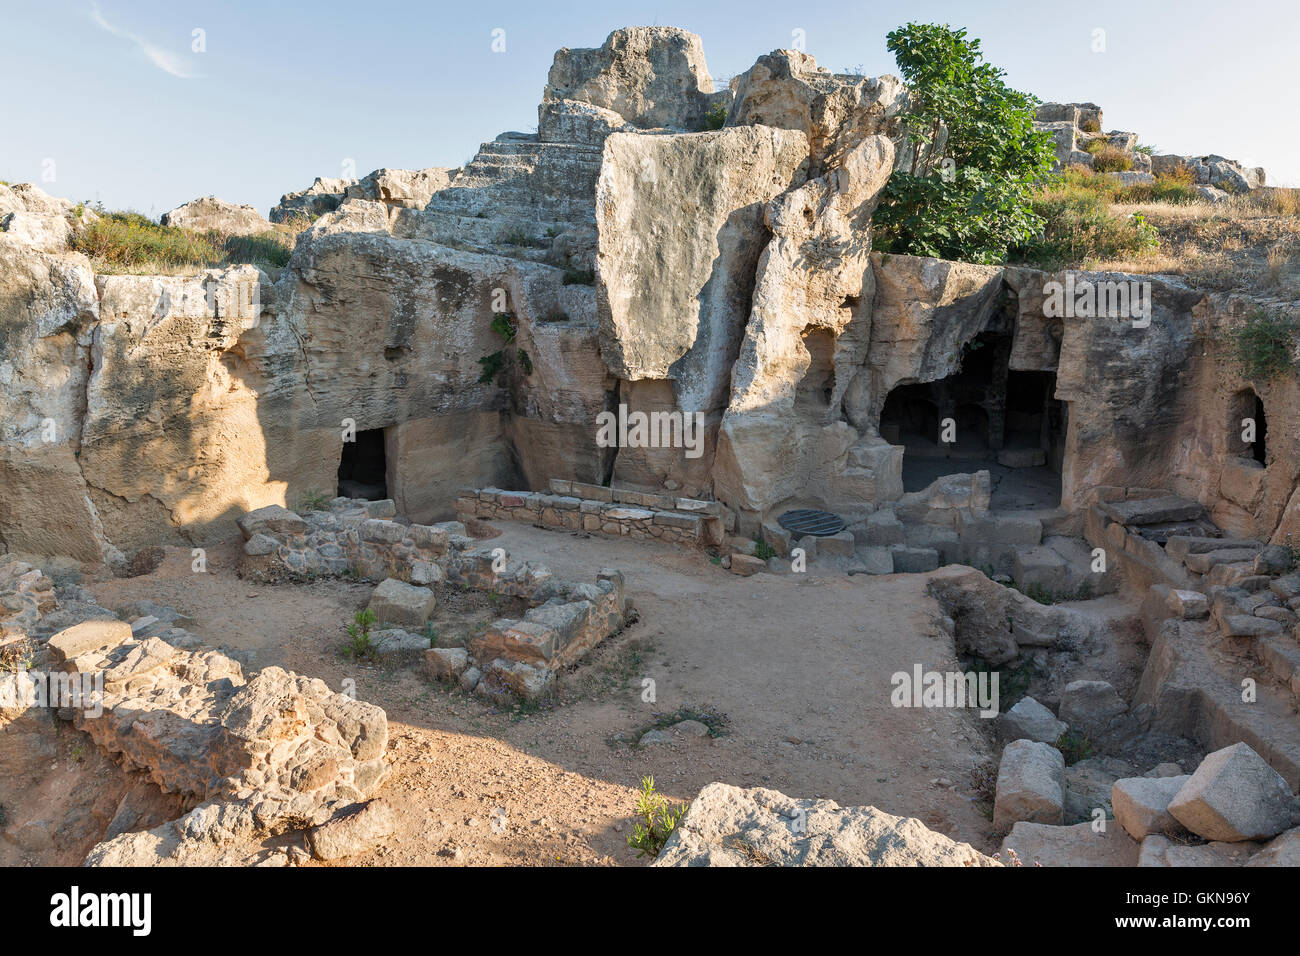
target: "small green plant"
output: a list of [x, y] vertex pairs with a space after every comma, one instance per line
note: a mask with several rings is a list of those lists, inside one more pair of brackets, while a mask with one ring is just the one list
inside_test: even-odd
[[638, 858], [646, 856], [653, 858], [658, 856], [668, 839], [676, 828], [687, 808], [684, 804], [675, 807], [664, 797], [656, 791], [653, 775], [642, 778], [636, 806], [636, 815], [639, 819], [628, 839], [629, 846], [638, 851]]
[[589, 269], [583, 270], [570, 267], [564, 270], [562, 282], [565, 285], [594, 285], [595, 281], [595, 274], [594, 269]]
[[361, 659], [370, 655], [374, 648], [371, 638], [371, 629], [376, 621], [376, 615], [369, 607], [356, 612], [353, 621], [349, 623], [346, 630], [350, 640], [344, 651], [345, 655], [355, 660]]
[[490, 327], [507, 345], [515, 339], [517, 332], [517, 328], [514, 315], [507, 313], [496, 313], [493, 318]]
[[428, 640], [431, 647], [437, 646], [437, 642], [439, 637], [439, 633], [432, 621], [425, 623], [424, 635]]
[[498, 351], [489, 355], [479, 358], [478, 363], [484, 368], [478, 379], [478, 383], [488, 383], [493, 381], [506, 363], [506, 355], [504, 351]]
[[80, 763], [85, 760], [85, 750], [84, 746], [80, 741], [72, 746], [71, 751], [71, 757], [74, 762]]
[[1294, 353], [1297, 335], [1300, 331], [1300, 320], [1277, 311], [1260, 308], [1252, 312], [1225, 332], [1230, 357], [1242, 375], [1249, 380], [1258, 382], [1272, 379], [1294, 369]]
[[312, 489], [302, 493], [298, 499], [297, 512], [302, 513], [321, 510], [331, 500], [331, 496], [326, 492], [316, 489]]
[[1073, 729], [1069, 729], [1056, 741], [1055, 746], [1064, 756], [1066, 765], [1072, 765], [1090, 757], [1094, 755], [1096, 751], [1090, 739], [1079, 731]]
[[764, 561], [776, 556], [777, 552], [772, 546], [760, 538], [755, 540], [753, 556]]
[[530, 355], [526, 350], [519, 349], [517, 355], [521, 369], [526, 376], [532, 375], [534, 368]]
[[722, 101], [718, 101], [711, 105], [706, 112], [704, 119], [704, 130], [708, 131], [712, 131], [721, 129], [725, 123], [728, 113], [728, 107], [726, 103]]

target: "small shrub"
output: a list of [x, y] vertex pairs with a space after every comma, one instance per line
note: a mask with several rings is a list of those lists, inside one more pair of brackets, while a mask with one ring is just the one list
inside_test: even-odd
[[374, 649], [370, 635], [371, 629], [376, 621], [376, 615], [371, 609], [366, 608], [354, 614], [354, 620], [349, 623], [346, 630], [349, 637], [349, 642], [344, 649], [344, 654], [354, 660], [358, 660], [370, 656]]
[[1095, 171], [1100, 172], [1129, 171], [1133, 168], [1133, 155], [1117, 147], [1107, 144], [1093, 154], [1094, 158], [1093, 167]]
[[1086, 141], [1082, 146], [1083, 151], [1095, 156], [1109, 145], [1109, 140], [1105, 137], [1098, 137]]
[[283, 233], [273, 231], [251, 236], [231, 236], [225, 239], [222, 245], [225, 256], [225, 264], [262, 264], [281, 269], [288, 265], [292, 254], [292, 241]]
[[704, 130], [709, 131], [718, 130], [722, 128], [725, 123], [728, 113], [728, 105], [723, 101], [718, 101], [709, 107], [706, 113], [703, 126]]
[[636, 805], [636, 815], [639, 819], [628, 839], [629, 846], [638, 851], [637, 856], [657, 857], [676, 828], [687, 808], [685, 804], [675, 807], [664, 797], [656, 791], [653, 776], [642, 777]]
[[312, 489], [302, 493], [298, 499], [297, 512], [302, 513], [321, 510], [332, 499], [332, 495], [318, 489]]
[[496, 313], [493, 318], [490, 325], [491, 329], [508, 344], [513, 341], [517, 333], [514, 315], [507, 313]]
[[1100, 132], [1100, 126], [1097, 120], [1093, 119], [1089, 119], [1082, 122], [1079, 127], [1082, 132], [1091, 133], [1095, 133]]
[[1293, 369], [1294, 365], [1293, 355], [1296, 337], [1300, 330], [1300, 321], [1276, 311], [1257, 309], [1227, 331], [1226, 336], [1230, 357], [1244, 377], [1253, 381], [1267, 381]]
[[1072, 765], [1093, 756], [1096, 752], [1091, 740], [1085, 735], [1071, 728], [1066, 731], [1056, 742], [1055, 746], [1062, 754], [1067, 765]]
[[1146, 255], [1159, 248], [1159, 233], [1140, 213], [1127, 216], [1111, 213], [1104, 186], [1097, 189], [1079, 185], [1080, 176], [1071, 181], [1059, 177], [1042, 191], [1034, 203], [1035, 211], [1043, 218], [1044, 226], [1038, 237], [1016, 250], [1015, 259], [1053, 269], [1080, 263], [1088, 259], [1112, 259]]
[[499, 351], [478, 359], [478, 363], [484, 368], [478, 380], [479, 383], [488, 383], [493, 381], [505, 364], [506, 358], [504, 351]]
[[519, 349], [517, 353], [519, 364], [525, 376], [529, 376], [533, 374], [534, 368], [530, 355], [526, 350]]
[[777, 552], [771, 545], [761, 539], [756, 539], [753, 556], [764, 561], [776, 556]]

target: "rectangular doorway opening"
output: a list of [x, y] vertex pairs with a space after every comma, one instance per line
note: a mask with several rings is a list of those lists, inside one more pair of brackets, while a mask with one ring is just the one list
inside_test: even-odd
[[338, 472], [338, 496], [371, 500], [382, 500], [388, 497], [387, 472], [384, 429], [370, 429], [357, 432], [354, 441], [344, 442]]

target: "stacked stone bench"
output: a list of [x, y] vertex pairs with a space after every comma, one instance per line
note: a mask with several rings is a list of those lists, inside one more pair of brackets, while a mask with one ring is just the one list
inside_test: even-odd
[[593, 647], [622, 628], [627, 616], [624, 576], [618, 570], [602, 569], [595, 583], [558, 582], [547, 568], [523, 562], [507, 563], [502, 571], [494, 571], [494, 549], [484, 548], [457, 554], [447, 567], [450, 582], [521, 598], [531, 605], [521, 619], [498, 618], [470, 642], [469, 648], [432, 648], [426, 652], [425, 674], [433, 679], [458, 681], [463, 689], [488, 698], [511, 696], [525, 700], [539, 700], [552, 694], [558, 672], [575, 663]]
[[641, 539], [656, 539], [702, 548], [720, 546], [735, 526], [735, 515], [719, 502], [619, 489], [573, 481], [550, 479], [550, 493], [505, 490], [494, 488], [475, 489], [465, 493], [456, 502], [457, 515], [462, 519], [471, 518], [519, 521], [551, 528]]
[[474, 546], [460, 521], [426, 525], [397, 522], [393, 500], [369, 501], [337, 497], [326, 508], [300, 515], [276, 504], [252, 511], [237, 522], [245, 541], [240, 573], [256, 580], [294, 579], [351, 574], [370, 580], [394, 578], [416, 585], [429, 585], [442, 581], [449, 552]]

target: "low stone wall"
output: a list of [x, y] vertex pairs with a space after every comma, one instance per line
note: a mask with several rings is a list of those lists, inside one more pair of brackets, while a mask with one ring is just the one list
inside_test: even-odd
[[717, 547], [735, 527], [735, 515], [718, 502], [631, 491], [578, 482], [550, 479], [551, 493], [509, 491], [493, 488], [480, 489], [461, 496], [456, 502], [457, 517], [520, 521], [552, 528], [646, 539], [657, 539], [699, 547]]
[[336, 498], [324, 509], [300, 515], [280, 506], [268, 506], [246, 514], [238, 523], [245, 542], [240, 574], [258, 580], [298, 579], [354, 573], [366, 579], [380, 580], [391, 577], [414, 584], [425, 585], [440, 582], [449, 547], [471, 547], [475, 541], [465, 535], [465, 527], [457, 521], [430, 525], [411, 524], [390, 520], [397, 514], [392, 500], [371, 502], [358, 499]]
[[427, 654], [426, 672], [435, 678], [458, 679], [465, 688], [489, 697], [507, 693], [531, 701], [551, 694], [557, 672], [579, 660], [588, 650], [623, 627], [628, 615], [623, 574], [615, 569], [602, 569], [595, 584], [557, 581], [547, 567], [526, 562], [508, 562], [499, 572], [493, 569], [500, 563], [497, 549], [481, 548], [452, 555], [447, 565], [448, 580], [480, 590], [492, 591], [525, 599], [531, 606], [521, 620], [504, 618], [493, 621], [485, 631], [473, 639], [464, 655], [449, 653], [452, 649], [432, 648]]
[[[476, 590], [521, 598], [531, 605], [522, 620], [498, 619], [467, 648], [431, 648], [423, 637], [393, 626], [377, 633], [380, 652], [389, 647], [403, 654], [424, 653], [426, 674], [433, 679], [457, 679], [465, 689], [490, 698], [509, 695], [533, 700], [551, 694], [557, 673], [625, 624], [626, 610], [623, 575], [615, 570], [603, 570], [594, 584], [558, 581], [547, 566], [511, 560], [503, 548], [478, 545], [459, 522], [422, 525], [397, 522], [392, 501], [368, 502], [339, 497], [325, 510], [300, 515], [274, 505], [250, 513], [237, 522], [246, 539], [241, 574], [261, 580], [354, 574], [371, 579], [394, 578], [422, 588], [445, 581]], [[422, 600], [433, 606], [432, 592], [424, 591]]]

